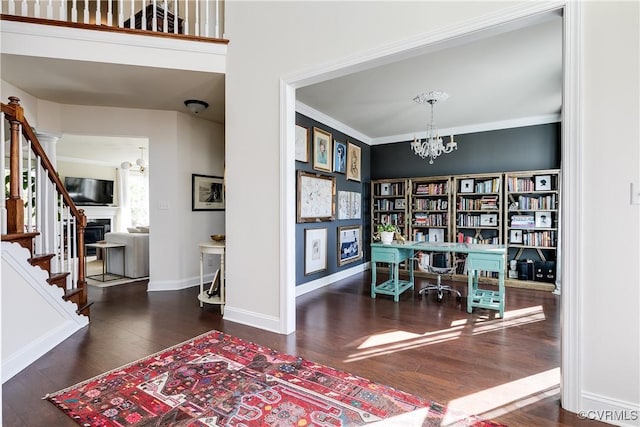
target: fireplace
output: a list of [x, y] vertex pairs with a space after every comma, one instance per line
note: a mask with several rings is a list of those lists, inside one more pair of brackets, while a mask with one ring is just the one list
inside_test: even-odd
[[[111, 231], [111, 219], [93, 219], [88, 222], [85, 229], [84, 238], [85, 244], [90, 243], [95, 243], [99, 241], [104, 240], [104, 234]], [[96, 255], [96, 248], [87, 248], [85, 255], [90, 256]]]

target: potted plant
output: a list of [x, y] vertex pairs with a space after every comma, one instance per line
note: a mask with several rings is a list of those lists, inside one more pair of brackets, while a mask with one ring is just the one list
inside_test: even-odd
[[398, 231], [396, 225], [388, 224], [380, 224], [377, 226], [377, 230], [380, 236], [381, 242], [384, 244], [390, 244], [393, 240], [394, 234]]

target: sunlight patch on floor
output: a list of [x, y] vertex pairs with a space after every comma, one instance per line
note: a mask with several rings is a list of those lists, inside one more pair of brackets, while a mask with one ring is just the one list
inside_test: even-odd
[[453, 321], [450, 328], [420, 334], [399, 330], [386, 332], [369, 336], [358, 347], [358, 352], [349, 355], [345, 363], [354, 362], [368, 358], [384, 355], [457, 339], [467, 328], [472, 335], [478, 335], [503, 329], [546, 320], [542, 306], [539, 305], [532, 307], [504, 312], [504, 319], [491, 319], [487, 317], [477, 317]]
[[460, 419], [458, 414], [476, 415], [485, 418], [495, 418], [501, 415], [543, 399], [558, 393], [560, 381], [560, 367], [513, 381], [452, 400], [447, 405], [447, 413], [441, 426], [451, 425]]

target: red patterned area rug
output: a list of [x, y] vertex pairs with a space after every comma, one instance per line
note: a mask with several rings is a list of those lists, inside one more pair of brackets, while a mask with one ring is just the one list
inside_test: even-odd
[[[216, 331], [213, 331], [45, 397], [81, 426], [235, 426], [306, 426], [414, 425], [440, 426], [445, 416], [446, 407], [351, 374], [289, 355]], [[496, 426], [500, 424], [473, 418], [456, 418], [457, 422], [446, 425], [467, 426]]]

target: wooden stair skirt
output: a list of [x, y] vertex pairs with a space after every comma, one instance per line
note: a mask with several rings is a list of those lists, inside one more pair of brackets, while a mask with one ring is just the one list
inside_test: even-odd
[[[510, 279], [505, 276], [505, 287], [510, 287], [526, 289], [546, 291], [551, 292], [555, 290], [555, 285], [551, 283], [536, 281], [531, 281], [515, 279]], [[467, 276], [462, 274], [455, 274], [451, 276], [447, 275], [443, 275], [443, 280], [451, 280], [455, 282], [463, 282], [465, 287], [467, 284]], [[426, 273], [414, 270], [414, 276], [423, 278], [434, 279], [438, 276], [431, 273]], [[479, 283], [484, 284], [492, 284], [497, 285], [497, 279], [486, 277], [479, 277]], [[388, 273], [388, 268], [378, 267], [378, 271]], [[405, 270], [400, 270], [400, 276], [408, 276], [408, 272]]]

